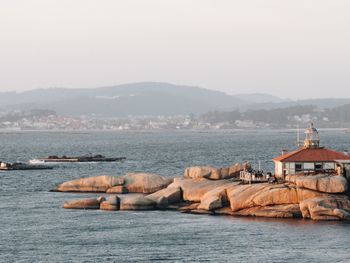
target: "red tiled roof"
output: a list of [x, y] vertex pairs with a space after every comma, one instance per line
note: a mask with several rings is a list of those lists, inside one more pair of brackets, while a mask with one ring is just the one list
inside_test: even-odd
[[287, 162], [332, 162], [336, 160], [350, 160], [350, 156], [346, 155], [346, 154], [327, 149], [323, 148], [304, 148], [297, 150], [280, 156], [273, 159], [274, 161]]

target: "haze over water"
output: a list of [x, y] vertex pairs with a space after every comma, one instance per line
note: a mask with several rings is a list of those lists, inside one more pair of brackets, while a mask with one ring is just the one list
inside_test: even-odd
[[[82, 132], [78, 133], [38, 132], [0, 133], [0, 160], [12, 162], [18, 160], [25, 161], [32, 158], [50, 155], [80, 155], [90, 153], [99, 153], [109, 156], [127, 156], [127, 161], [120, 163], [92, 163], [64, 165], [50, 171], [12, 171], [0, 173], [0, 262], [117, 262], [162, 260], [188, 262], [209, 260], [217, 262], [234, 261], [243, 262], [346, 262], [350, 260], [348, 249], [350, 238], [350, 227], [349, 223], [333, 222], [315, 222], [308, 220], [287, 220], [181, 214], [177, 212], [167, 211], [134, 212], [74, 211], [62, 209], [64, 201], [94, 194], [81, 194], [55, 193], [48, 191], [63, 181], [102, 174], [115, 175], [138, 171], [153, 172], [167, 176], [182, 175], [184, 168], [193, 165], [205, 165], [224, 166], [247, 160], [256, 166], [260, 159], [264, 170], [274, 169], [270, 159], [279, 154], [282, 148], [294, 149], [295, 131], [218, 131], [212, 132], [184, 131], [182, 132]], [[350, 135], [340, 131], [320, 131], [322, 145], [341, 151], [349, 147]]]

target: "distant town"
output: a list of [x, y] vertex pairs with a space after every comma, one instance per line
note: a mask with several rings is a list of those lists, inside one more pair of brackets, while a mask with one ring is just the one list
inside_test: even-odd
[[294, 128], [298, 126], [304, 126], [311, 121], [316, 122], [319, 127], [328, 128], [350, 128], [350, 105], [343, 106], [330, 109], [320, 109], [314, 106], [294, 106], [286, 108], [263, 110], [254, 110], [242, 112], [237, 110], [228, 112], [216, 111], [196, 115], [192, 114], [187, 115], [153, 116], [108, 117], [93, 115], [70, 116], [66, 115], [58, 114], [54, 111], [44, 109], [0, 111], [0, 130], [16, 130], [20, 131], [31, 130], [124, 130], [165, 130], [188, 129], [245, 129], [268, 128], [272, 129], [283, 128]]

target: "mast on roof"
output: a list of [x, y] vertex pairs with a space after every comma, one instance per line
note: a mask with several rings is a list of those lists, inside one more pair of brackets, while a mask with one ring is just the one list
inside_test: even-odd
[[297, 128], [297, 137], [296, 144], [298, 148], [301, 148], [303, 145], [303, 141], [300, 140], [300, 128], [298, 123]]

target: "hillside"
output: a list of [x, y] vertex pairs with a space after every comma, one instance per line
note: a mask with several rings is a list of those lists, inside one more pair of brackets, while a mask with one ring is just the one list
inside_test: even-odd
[[212, 111], [231, 111], [238, 110], [242, 111], [259, 110], [278, 109], [302, 105], [312, 105], [322, 109], [338, 107], [350, 103], [350, 99], [319, 99], [294, 101], [289, 99], [284, 99], [267, 94], [260, 93], [254, 94], [247, 94], [229, 95], [222, 92], [195, 87], [165, 83], [151, 82], [144, 82], [142, 83], [135, 83], [88, 89], [75, 89], [59, 88], [39, 89], [23, 92], [6, 92], [0, 93], [0, 112], [16, 110], [46, 109], [55, 111], [58, 115], [68, 115], [72, 116], [87, 115], [110, 117], [141, 116], [163, 116], [196, 114], [201, 114]]
[[90, 89], [67, 89], [61, 88], [41, 89], [19, 93], [4, 93], [0, 94], [0, 103], [2, 111], [11, 109], [24, 110], [39, 108], [54, 110], [59, 114], [78, 115], [86, 114], [87, 115], [119, 116], [136, 115], [161, 115], [194, 114], [202, 113], [212, 110], [228, 110], [237, 108], [246, 103], [245, 102], [221, 92], [204, 89], [196, 87], [184, 86], [162, 83], [156, 83], [149, 82], [145, 83], [140, 83]]

